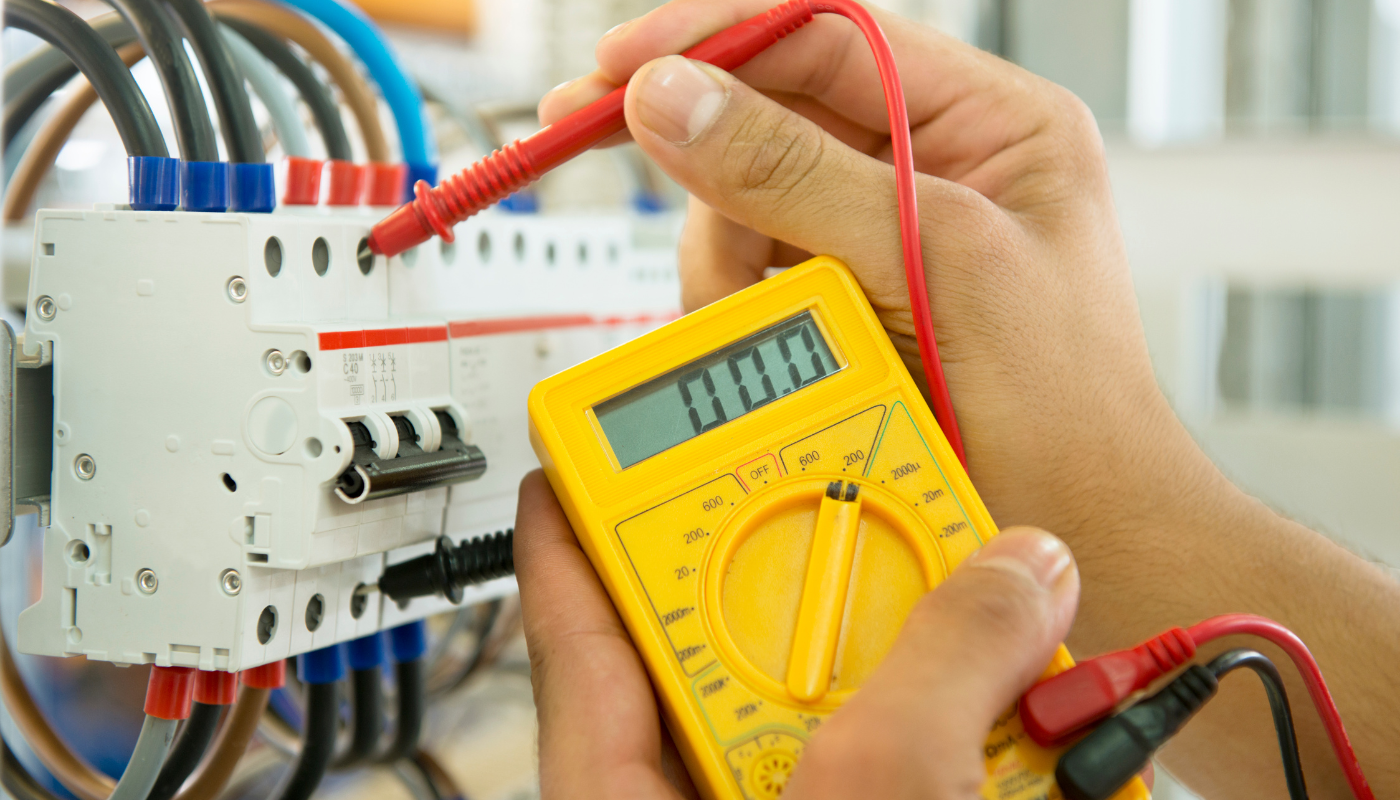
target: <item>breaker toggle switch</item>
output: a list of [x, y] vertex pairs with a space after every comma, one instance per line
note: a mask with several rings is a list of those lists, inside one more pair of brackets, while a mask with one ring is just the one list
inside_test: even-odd
[[410, 420], [404, 416], [391, 416], [400, 443], [393, 458], [383, 458], [376, 451], [376, 444], [369, 428], [362, 422], [347, 422], [355, 446], [351, 465], [337, 480], [334, 492], [341, 500], [351, 504], [459, 483], [478, 478], [485, 473], [487, 465], [484, 453], [476, 446], [464, 443], [451, 416], [444, 411], [435, 411], [435, 416], [442, 430], [441, 444], [435, 452], [425, 452], [420, 445], [421, 439]]

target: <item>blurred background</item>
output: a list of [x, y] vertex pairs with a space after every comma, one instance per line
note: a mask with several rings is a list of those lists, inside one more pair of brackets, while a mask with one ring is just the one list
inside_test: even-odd
[[[1145, 327], [1161, 385], [1199, 441], [1229, 476], [1265, 501], [1373, 560], [1400, 566], [1400, 138], [1400, 0], [881, 0], [877, 4], [945, 31], [1072, 89], [1093, 109], [1106, 142], [1118, 208], [1131, 258]], [[650, 0], [524, 0], [474, 4], [468, 0], [363, 0], [361, 5], [383, 24], [431, 100], [446, 174], [470, 163], [486, 148], [535, 129], [534, 104], [547, 88], [593, 69], [593, 45], [606, 30], [659, 4]], [[527, 661], [507, 610], [494, 619], [495, 658], [446, 696], [431, 722], [435, 754], [470, 798], [537, 797]], [[680, 208], [683, 196], [632, 149], [589, 154], [548, 177], [537, 195], [543, 210]], [[40, 205], [86, 206], [125, 191], [122, 152], [109, 120], [99, 109], [82, 122], [40, 192]], [[22, 306], [30, 246], [27, 229], [5, 236], [4, 296], [8, 306]], [[412, 778], [386, 773], [380, 779], [329, 784], [326, 792], [347, 797], [416, 796]], [[25, 599], [24, 580], [10, 579], [0, 595], [8, 631]], [[60, 670], [41, 682], [52, 702], [82, 685]], [[4, 32], [5, 62], [23, 55], [37, 41], [23, 32]], [[23, 578], [23, 559], [7, 558], [0, 578]], [[1157, 798], [1191, 797], [1164, 778]], [[109, 10], [99, 3], [65, 3], [86, 16]], [[136, 68], [143, 85], [155, 88], [154, 74], [145, 62]], [[438, 620], [438, 631], [448, 643], [456, 621]], [[674, 237], [674, 227], [660, 226], [657, 237]], [[134, 705], [144, 676], [129, 688]]]

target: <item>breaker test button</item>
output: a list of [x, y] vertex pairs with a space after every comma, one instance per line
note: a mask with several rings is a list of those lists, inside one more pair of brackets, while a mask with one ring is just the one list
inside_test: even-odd
[[289, 451], [297, 439], [298, 429], [298, 421], [296, 411], [286, 400], [276, 396], [267, 396], [258, 400], [249, 411], [247, 419], [247, 429], [249, 439], [255, 449], [268, 455], [280, 455]]

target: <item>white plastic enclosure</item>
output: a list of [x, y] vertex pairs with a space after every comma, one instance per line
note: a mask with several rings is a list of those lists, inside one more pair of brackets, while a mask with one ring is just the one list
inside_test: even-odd
[[[38, 215], [23, 350], [32, 356], [52, 349], [54, 407], [52, 481], [40, 600], [19, 617], [18, 644], [27, 653], [237, 671], [371, 633], [448, 608], [446, 600], [422, 597], [402, 607], [374, 595], [352, 615], [353, 589], [376, 580], [384, 566], [429, 551], [438, 535], [468, 539], [513, 525], [517, 481], [536, 463], [527, 440], [525, 399], [534, 382], [676, 316], [675, 217], [567, 217], [486, 213], [459, 226], [455, 244], [431, 242], [394, 259], [359, 262], [355, 255], [376, 216], [277, 213], [266, 215], [111, 210], [42, 212]], [[445, 412], [466, 442], [482, 449], [488, 468], [478, 480], [350, 504], [332, 492], [353, 451], [348, 422], [359, 421], [375, 434], [377, 456], [395, 457], [394, 415], [409, 420], [424, 450], [434, 450], [444, 433], [436, 412]], [[507, 577], [467, 591], [466, 603], [513, 591]]]

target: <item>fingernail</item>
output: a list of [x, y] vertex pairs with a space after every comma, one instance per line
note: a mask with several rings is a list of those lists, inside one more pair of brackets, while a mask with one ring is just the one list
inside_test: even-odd
[[1067, 546], [1055, 536], [1042, 532], [1019, 532], [1013, 535], [1005, 535], [995, 538], [968, 561], [975, 566], [1010, 571], [1030, 579], [1047, 590], [1054, 590], [1073, 563], [1073, 558]]
[[577, 79], [572, 79], [560, 83], [548, 91], [546, 94], [550, 94], [562, 90], [576, 82]]
[[621, 31], [631, 24], [632, 20], [627, 20], [611, 28], [603, 34], [599, 41], [606, 39]]
[[724, 105], [728, 93], [726, 87], [691, 61], [681, 56], [670, 56], [656, 61], [639, 86], [638, 111], [642, 123], [662, 137], [676, 144], [684, 144], [694, 140], [711, 125]]

